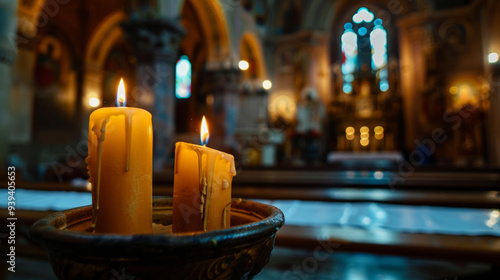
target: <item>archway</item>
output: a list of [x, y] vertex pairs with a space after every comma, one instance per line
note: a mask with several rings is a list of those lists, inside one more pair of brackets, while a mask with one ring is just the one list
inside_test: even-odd
[[262, 49], [259, 41], [255, 34], [250, 32], [245, 32], [241, 38], [240, 49], [240, 55], [241, 59], [247, 61], [249, 64], [249, 68], [243, 74], [246, 79], [253, 79], [262, 80], [266, 78], [267, 76], [263, 55]]
[[[192, 66], [191, 71], [191, 97], [182, 99], [176, 98], [176, 132], [182, 134], [195, 132], [199, 127], [199, 122], [203, 114], [207, 114], [207, 94], [202, 77], [206, 69], [215, 65], [219, 65], [230, 57], [229, 33], [223, 11], [216, 1], [199, 0], [185, 0], [181, 12], [181, 22], [187, 32], [185, 37], [181, 40], [179, 56], [184, 55], [189, 59]], [[186, 118], [186, 116], [192, 116], [192, 118]]]
[[[109, 106], [112, 102], [117, 83], [123, 75], [128, 85], [135, 84], [135, 76], [132, 72], [134, 64], [132, 57], [132, 49], [126, 42], [120, 23], [127, 19], [127, 15], [121, 10], [111, 14], [102, 20], [96, 28], [86, 47], [85, 57], [84, 61], [85, 65], [85, 69], [83, 105], [87, 110], [92, 109], [88, 101], [93, 98], [98, 98], [103, 106]], [[136, 105], [134, 96], [129, 96], [129, 105]]]

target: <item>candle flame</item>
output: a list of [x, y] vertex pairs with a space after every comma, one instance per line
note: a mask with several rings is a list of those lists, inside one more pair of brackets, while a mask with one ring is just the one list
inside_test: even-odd
[[125, 107], [126, 105], [126, 99], [124, 81], [123, 83], [123, 78], [121, 78], [118, 88], [117, 92], [116, 103], [118, 107]]
[[200, 133], [201, 144], [205, 147], [208, 142], [210, 134], [209, 133], [208, 127], [205, 116], [203, 116]]

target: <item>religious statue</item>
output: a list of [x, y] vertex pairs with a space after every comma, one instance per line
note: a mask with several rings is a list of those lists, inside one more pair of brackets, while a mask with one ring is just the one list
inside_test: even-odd
[[320, 139], [322, 134], [323, 122], [325, 115], [325, 109], [321, 101], [318, 97], [317, 92], [314, 88], [309, 87], [303, 90], [301, 96], [301, 100], [297, 107], [297, 124], [294, 135], [294, 145], [296, 150], [300, 155], [301, 160], [308, 164], [318, 163], [320, 150]]

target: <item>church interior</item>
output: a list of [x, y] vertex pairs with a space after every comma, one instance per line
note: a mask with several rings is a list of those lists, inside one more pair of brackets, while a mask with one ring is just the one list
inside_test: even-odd
[[[500, 1], [489, 0], [107, 0], [0, 0], [0, 180], [1, 184], [0, 279], [56, 279], [45, 249], [30, 237], [30, 225], [49, 214], [93, 203], [87, 165], [90, 114], [97, 110], [118, 106], [117, 89], [123, 78], [127, 107], [144, 109], [152, 115], [152, 195], [173, 197], [177, 141], [200, 144], [200, 124], [205, 115], [211, 133], [207, 146], [233, 156], [236, 174], [232, 182], [232, 197], [272, 204], [284, 213], [286, 224], [277, 232], [274, 248], [268, 263], [253, 279], [500, 279], [500, 9]], [[16, 248], [16, 273], [8, 271], [9, 199], [12, 166], [15, 170]], [[112, 279], [135, 279], [123, 270]]]

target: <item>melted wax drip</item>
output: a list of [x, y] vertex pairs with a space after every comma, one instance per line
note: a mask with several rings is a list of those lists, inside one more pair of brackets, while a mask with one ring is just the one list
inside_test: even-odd
[[99, 209], [100, 201], [101, 170], [101, 166], [103, 145], [105, 138], [106, 131], [106, 127], [111, 117], [116, 116], [124, 115], [125, 119], [125, 153], [126, 157], [125, 168], [125, 172], [128, 172], [130, 167], [130, 161], [131, 139], [132, 121], [133, 111], [117, 112], [113, 111], [103, 120], [100, 126], [93, 125], [92, 130], [97, 138], [98, 147], [97, 168], [96, 197], [96, 202], [94, 208], [95, 215], [93, 217], [92, 228], [95, 229], [97, 221], [97, 213]]
[[[235, 167], [234, 162], [229, 160], [222, 154], [210, 156], [207, 153], [205, 159], [205, 164], [206, 168], [203, 170], [203, 150], [198, 146], [190, 144], [185, 145], [195, 152], [196, 152], [198, 159], [199, 180], [200, 202], [200, 213], [203, 225], [203, 230], [206, 232], [208, 224], [208, 215], [211, 198], [213, 181], [213, 176], [215, 165], [216, 158], [219, 157], [219, 158], [227, 161], [230, 165], [230, 173], [232, 176], [236, 175]], [[224, 179], [222, 187], [226, 190], [229, 186], [229, 183]], [[221, 223], [223, 224], [224, 228], [226, 228], [226, 215], [223, 215]], [[178, 163], [175, 162], [174, 172], [176, 175], [178, 171], [177, 168]], [[224, 214], [227, 213], [227, 209], [230, 204], [226, 205], [223, 211]], [[177, 145], [176, 149], [180, 149], [181, 145]], [[175, 152], [178, 154], [178, 151]]]

